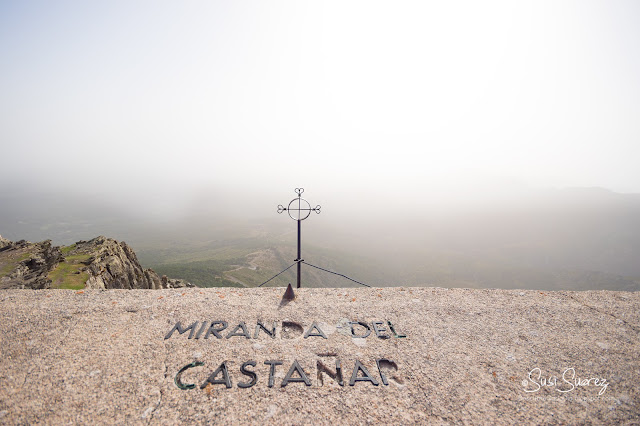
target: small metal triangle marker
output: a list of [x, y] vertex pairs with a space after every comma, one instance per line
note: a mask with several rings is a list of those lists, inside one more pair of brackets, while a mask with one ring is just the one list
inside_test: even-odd
[[291, 285], [291, 283], [290, 282], [283, 296], [284, 301], [285, 300], [290, 300], [288, 301], [295, 299], [295, 295], [293, 289]]

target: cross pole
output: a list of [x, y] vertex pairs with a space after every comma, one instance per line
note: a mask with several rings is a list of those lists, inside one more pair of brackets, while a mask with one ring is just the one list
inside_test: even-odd
[[297, 262], [297, 288], [301, 288], [301, 263], [304, 261], [301, 258], [301, 221], [309, 217], [310, 213], [313, 211], [319, 214], [322, 206], [318, 205], [312, 209], [309, 202], [300, 197], [305, 190], [302, 188], [295, 188], [295, 191], [298, 195], [298, 197], [293, 199], [286, 208], [282, 205], [278, 205], [278, 214], [287, 211], [289, 215], [292, 219], [297, 221], [297, 257], [294, 262]]

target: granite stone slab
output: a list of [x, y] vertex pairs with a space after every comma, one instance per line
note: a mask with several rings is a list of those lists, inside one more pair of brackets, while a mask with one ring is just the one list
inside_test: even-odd
[[188, 289], [158, 290], [7, 290], [0, 292], [0, 424], [46, 423], [149, 424], [203, 423], [228, 424], [525, 424], [557, 423], [638, 424], [640, 420], [640, 293], [606, 291], [560, 292], [426, 288], [338, 289], [299, 289], [293, 302], [282, 301], [284, 288], [242, 289]]

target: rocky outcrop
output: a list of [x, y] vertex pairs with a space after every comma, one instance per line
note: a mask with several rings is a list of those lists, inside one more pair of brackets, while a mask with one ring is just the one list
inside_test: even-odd
[[90, 276], [86, 284], [86, 288], [103, 289], [111, 288], [120, 289], [133, 289], [137, 288], [150, 289], [161, 288], [153, 281], [153, 275], [144, 271], [140, 265], [134, 252], [126, 243], [117, 241], [100, 236], [89, 241], [79, 241], [71, 252], [76, 256], [91, 255], [87, 262], [87, 270]]
[[17, 242], [11, 242], [3, 238], [0, 242], [0, 288], [16, 288], [45, 289], [50, 287], [51, 281], [48, 277], [49, 272], [55, 268], [64, 259], [59, 247], [52, 247], [50, 239], [39, 243], [33, 243], [22, 240]]
[[135, 253], [126, 243], [101, 236], [88, 241], [80, 241], [68, 247], [52, 247], [50, 241], [35, 243], [23, 241], [15, 243], [9, 242], [0, 248], [0, 288], [25, 288], [36, 289], [59, 288], [78, 288], [77, 286], [93, 289], [157, 289], [187, 287], [193, 287], [193, 285], [183, 280], [161, 277], [151, 269], [143, 269], [139, 262]]
[[0, 250], [2, 250], [2, 249], [12, 243], [11, 242], [11, 241], [4, 238], [0, 235]]

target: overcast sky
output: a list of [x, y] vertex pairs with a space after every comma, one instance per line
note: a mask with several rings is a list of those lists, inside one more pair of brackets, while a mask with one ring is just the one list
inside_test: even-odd
[[205, 183], [241, 191], [281, 194], [273, 203], [287, 203], [297, 185], [330, 191], [363, 190], [382, 193], [403, 188], [426, 191], [436, 185], [481, 179], [513, 181], [533, 186], [599, 186], [620, 192], [640, 192], [640, 1], [386, 1], [57, 1], [1, 0], [0, 5], [0, 179], [6, 182], [37, 182], [62, 189], [69, 187], [118, 192], [126, 185], [151, 194]]

